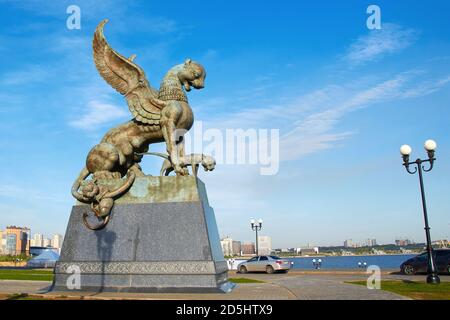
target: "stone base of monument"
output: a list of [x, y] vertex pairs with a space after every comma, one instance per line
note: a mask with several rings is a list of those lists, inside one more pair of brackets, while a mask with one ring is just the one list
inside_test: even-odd
[[[60, 259], [55, 268], [53, 291], [128, 292], [230, 292], [234, 286], [227, 278], [227, 264], [223, 256], [213, 209], [209, 206], [204, 183], [194, 177], [159, 177], [148, 176], [136, 179], [131, 189], [114, 204], [109, 223], [103, 230], [93, 231], [84, 226], [82, 215], [91, 207], [79, 203], [73, 207], [62, 248]], [[109, 184], [120, 183], [108, 181]]]

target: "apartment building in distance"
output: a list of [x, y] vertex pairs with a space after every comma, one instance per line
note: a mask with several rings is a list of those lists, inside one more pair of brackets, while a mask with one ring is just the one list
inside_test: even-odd
[[17, 255], [24, 254], [28, 254], [30, 247], [30, 229], [26, 227], [11, 226], [7, 226], [5, 231], [0, 232], [0, 248], [1, 254]]
[[272, 244], [271, 237], [267, 236], [258, 236], [258, 254], [261, 255], [270, 255], [272, 251]]

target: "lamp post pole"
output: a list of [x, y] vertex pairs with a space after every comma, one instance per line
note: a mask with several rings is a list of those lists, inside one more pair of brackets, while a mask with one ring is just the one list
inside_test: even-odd
[[[428, 155], [428, 159], [424, 160], [418, 158], [418, 159], [412, 162], [409, 161], [409, 157], [412, 151], [411, 147], [407, 145], [401, 146], [400, 151], [402, 155], [403, 159], [403, 164], [408, 173], [414, 174], [418, 171], [419, 179], [422, 205], [424, 218], [426, 238], [427, 244], [428, 266], [427, 271], [427, 283], [436, 284], [440, 284], [440, 279], [437, 272], [433, 255], [433, 250], [431, 242], [430, 229], [428, 220], [428, 216], [425, 195], [423, 179], [423, 171], [428, 172], [433, 169], [434, 162], [436, 159], [434, 155], [436, 147], [436, 142], [432, 140], [427, 140], [424, 146], [426, 150]], [[427, 169], [422, 165], [426, 162], [429, 162], [429, 168]], [[416, 166], [413, 172], [410, 168], [411, 164]]]
[[258, 219], [258, 220], [253, 219], [250, 221], [252, 230], [255, 231], [256, 235], [256, 239], [255, 246], [256, 244], [255, 251], [257, 257], [259, 255], [258, 242], [258, 231], [260, 231], [262, 227], [262, 223], [263, 221], [262, 219]]
[[257, 256], [259, 255], [258, 244], [258, 229], [255, 230], [256, 235], [256, 239], [255, 244], [256, 245], [255, 250]]

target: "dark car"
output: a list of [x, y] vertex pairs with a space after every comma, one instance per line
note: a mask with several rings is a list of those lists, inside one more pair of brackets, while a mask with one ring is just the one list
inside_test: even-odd
[[[426, 251], [414, 257], [409, 259], [401, 264], [400, 268], [402, 273], [408, 275], [412, 275], [418, 273], [426, 273], [428, 266], [428, 255]], [[446, 273], [450, 273], [450, 249], [433, 249], [433, 255], [437, 271], [437, 272], [442, 274]]]

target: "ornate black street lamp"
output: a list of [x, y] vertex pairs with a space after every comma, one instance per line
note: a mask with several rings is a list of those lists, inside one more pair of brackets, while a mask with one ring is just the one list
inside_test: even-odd
[[322, 261], [321, 259], [315, 260], [317, 259], [313, 259], [312, 262], [315, 269], [320, 270], [321, 268]]
[[256, 248], [255, 246], [256, 256], [260, 255], [259, 254], [258, 245], [258, 231], [260, 231], [262, 227], [262, 223], [263, 221], [262, 219], [258, 219], [258, 220], [253, 219], [250, 221], [252, 230], [256, 232]]
[[[412, 162], [409, 161], [409, 157], [412, 151], [411, 147], [408, 145], [402, 145], [400, 149], [403, 159], [403, 164], [409, 174], [414, 174], [418, 171], [419, 177], [420, 187], [424, 218], [427, 246], [428, 260], [427, 279], [427, 283], [437, 284], [440, 283], [440, 279], [437, 273], [433, 255], [433, 250], [431, 242], [430, 232], [430, 228], [428, 223], [428, 219], [424, 188], [423, 179], [423, 171], [428, 172], [432, 170], [436, 158], [434, 157], [435, 153], [436, 146], [436, 142], [432, 140], [427, 140], [424, 145], [426, 151], [428, 155], [428, 159], [424, 160], [418, 159]], [[422, 163], [429, 162], [429, 167], [427, 170]], [[410, 168], [411, 165], [415, 165], [414, 172]]]

